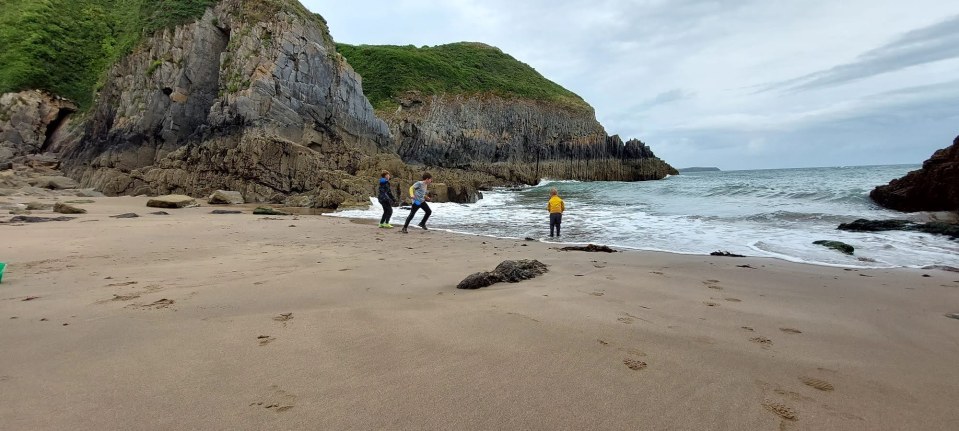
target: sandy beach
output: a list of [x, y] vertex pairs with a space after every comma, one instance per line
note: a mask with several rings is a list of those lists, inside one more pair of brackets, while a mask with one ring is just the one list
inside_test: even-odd
[[[945, 316], [959, 311], [959, 273], [919, 269], [859, 270], [806, 265], [761, 258], [728, 258], [631, 251], [611, 254], [558, 251], [555, 244], [478, 237], [415, 229], [407, 236], [366, 222], [320, 216], [292, 216], [212, 215], [210, 206], [165, 211], [171, 215], [151, 215], [145, 198], [96, 198], [75, 221], [0, 226], [0, 260], [9, 263], [0, 290], [0, 427], [7, 430], [362, 429], [941, 430], [959, 430], [959, 321]], [[490, 270], [505, 259], [536, 259], [550, 266], [547, 274], [531, 280], [468, 292], [454, 287], [472, 272]], [[131, 212], [139, 218], [117, 219], [108, 216]]]

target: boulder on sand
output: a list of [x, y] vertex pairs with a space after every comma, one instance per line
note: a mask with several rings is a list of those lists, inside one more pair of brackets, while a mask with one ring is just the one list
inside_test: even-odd
[[243, 196], [240, 192], [233, 191], [217, 190], [208, 198], [208, 203], [214, 205], [218, 205], [241, 204], [245, 203]]
[[189, 207], [198, 206], [196, 201], [194, 198], [184, 195], [166, 195], [152, 198], [147, 202], [147, 207], [160, 208], [170, 208], [172, 209]]
[[57, 202], [53, 207], [53, 211], [57, 213], [66, 214], [85, 214], [87, 211], [84, 209], [76, 207], [75, 206], [60, 202]]

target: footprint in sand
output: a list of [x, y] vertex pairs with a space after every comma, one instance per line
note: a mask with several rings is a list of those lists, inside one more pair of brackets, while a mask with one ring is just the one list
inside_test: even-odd
[[718, 285], [719, 281], [720, 280], [714, 280], [710, 279], [712, 280], [707, 280], [702, 283], [708, 288], [718, 290], [722, 290], [723, 288]]
[[764, 348], [769, 348], [772, 344], [772, 340], [766, 337], [762, 336], [760, 336], [756, 337], [750, 338], [750, 341], [759, 344]]
[[589, 293], [589, 295], [595, 296], [599, 297], [604, 295], [605, 293], [602, 291], [596, 291]]
[[291, 312], [289, 313], [283, 313], [279, 315], [272, 318], [275, 321], [282, 322], [286, 322], [293, 319], [293, 313]]
[[827, 381], [820, 379], [808, 377], [803, 376], [798, 379], [806, 385], [821, 391], [831, 392], [835, 389], [833, 385]]
[[801, 331], [796, 329], [790, 328], [780, 328], [781, 331], [785, 333], [794, 334], [800, 334], [803, 332]]
[[279, 413], [287, 411], [293, 408], [296, 400], [296, 396], [281, 389], [276, 385], [271, 385], [271, 395], [267, 397], [267, 401], [258, 401], [250, 404], [251, 407], [259, 407]]
[[644, 369], [648, 366], [645, 362], [630, 358], [627, 358], [622, 361], [629, 369], [636, 371]]
[[261, 335], [257, 337], [258, 342], [260, 346], [264, 346], [270, 343], [275, 340], [275, 337], [272, 337], [268, 335]]
[[176, 302], [173, 300], [164, 298], [149, 304], [132, 304], [126, 307], [142, 309], [165, 309], [170, 308]]
[[621, 318], [617, 318], [617, 321], [624, 324], [632, 324], [634, 320], [633, 318], [629, 317], [619, 317]]
[[718, 303], [706, 301], [707, 302], [704, 302], [705, 305], [711, 307], [716, 307], [720, 305]]
[[126, 295], [118, 294], [114, 294], [112, 299], [105, 300], [100, 302], [117, 302], [128, 301], [139, 298], [141, 296], [138, 294], [132, 294]]
[[666, 275], [662, 272], [656, 271], [650, 271], [651, 274], [660, 275]]
[[737, 298], [723, 298], [728, 302], [731, 302], [738, 303], [743, 301]]
[[618, 350], [623, 351], [632, 356], [645, 357], [648, 355], [644, 352], [640, 350], [633, 348], [621, 348]]
[[775, 414], [781, 418], [788, 421], [798, 421], [798, 415], [796, 411], [790, 407], [782, 403], [767, 400], [762, 403], [763, 407], [768, 410]]

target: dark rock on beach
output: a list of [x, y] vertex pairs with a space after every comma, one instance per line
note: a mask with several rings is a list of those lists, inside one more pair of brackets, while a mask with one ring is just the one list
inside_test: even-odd
[[242, 211], [238, 210], [212, 210], [210, 214], [222, 215], [237, 214], [242, 214]]
[[280, 211], [274, 209], [269, 207], [258, 207], [254, 209], [253, 214], [256, 215], [288, 215], [287, 213]]
[[140, 217], [138, 214], [134, 213], [126, 213], [118, 215], [110, 216], [112, 218], [123, 219], [136, 218]]
[[468, 276], [456, 286], [459, 289], [477, 289], [501, 282], [508, 282], [513, 283], [532, 278], [546, 273], [548, 269], [546, 265], [536, 260], [506, 260], [501, 263], [492, 271], [475, 273]]
[[69, 221], [75, 219], [75, 217], [68, 217], [64, 216], [56, 217], [46, 217], [24, 216], [15, 216], [10, 219], [7, 223], [39, 223], [44, 222], [65, 221]]
[[845, 254], [852, 255], [856, 249], [854, 247], [848, 244], [838, 241], [823, 240], [813, 241], [813, 244], [822, 246], [836, 250]]
[[574, 251], [593, 252], [597, 252], [614, 253], [618, 251], [604, 245], [600, 245], [590, 244], [586, 246], [570, 246], [561, 248], [560, 250], [565, 251]]
[[734, 254], [727, 251], [723, 251], [722, 250], [718, 251], [715, 251], [709, 254], [712, 256], [727, 257], [731, 257], [742, 258], [747, 256], [736, 254]]
[[841, 230], [859, 232], [873, 232], [893, 230], [906, 230], [917, 223], [906, 220], [876, 220], [858, 219], [852, 222], [839, 224], [838, 229]]
[[924, 162], [921, 169], [909, 173], [904, 177], [893, 180], [887, 185], [877, 187], [870, 193], [870, 197], [881, 206], [905, 212], [928, 211], [959, 211], [959, 136], [950, 147], [936, 151], [931, 158]]

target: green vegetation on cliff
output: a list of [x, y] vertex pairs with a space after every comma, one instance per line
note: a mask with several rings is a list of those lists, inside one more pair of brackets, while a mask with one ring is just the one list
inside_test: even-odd
[[122, 55], [128, 52], [144, 37], [158, 30], [194, 20], [202, 14], [216, 0], [0, 0], [0, 72], [0, 93], [30, 89], [43, 89], [74, 100], [84, 109], [92, 102], [94, 90], [106, 70]]
[[[106, 70], [145, 38], [160, 30], [191, 22], [201, 17], [207, 8], [216, 4], [219, 0], [0, 0], [0, 93], [30, 89], [42, 89], [76, 101], [82, 110], [89, 107], [93, 100], [95, 89], [104, 80]], [[326, 22], [320, 15], [312, 13], [296, 0], [244, 0], [240, 19], [247, 22], [268, 20], [282, 10], [316, 22], [328, 37]]]
[[531, 67], [496, 48], [484, 44], [463, 42], [429, 47], [378, 45], [355, 45], [337, 44], [337, 49], [363, 78], [363, 90], [370, 102], [379, 110], [397, 105], [393, 98], [407, 91], [419, 91], [426, 94], [477, 94], [490, 93], [506, 97], [515, 97], [556, 103], [565, 107], [580, 110], [592, 109], [577, 95], [544, 77]]

